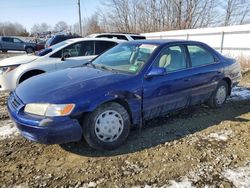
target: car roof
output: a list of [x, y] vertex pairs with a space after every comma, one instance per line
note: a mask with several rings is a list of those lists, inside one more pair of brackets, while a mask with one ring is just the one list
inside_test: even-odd
[[204, 44], [204, 43], [196, 41], [187, 40], [171, 39], [148, 39], [144, 40], [136, 40], [130, 41], [127, 43], [136, 44], [145, 44], [160, 45], [164, 45], [174, 43], [183, 43], [198, 44]]
[[108, 33], [97, 33], [89, 35], [89, 37], [95, 37], [101, 35], [115, 35], [113, 36], [118, 35], [122, 35], [127, 36], [125, 35], [134, 36], [144, 36], [139, 34], [133, 33], [114, 33], [110, 32]]
[[98, 41], [107, 41], [120, 43], [123, 42], [127, 42], [124, 40], [115, 39], [101, 38], [74, 38], [66, 40], [68, 43], [73, 43], [83, 41], [93, 41], [91, 40]]

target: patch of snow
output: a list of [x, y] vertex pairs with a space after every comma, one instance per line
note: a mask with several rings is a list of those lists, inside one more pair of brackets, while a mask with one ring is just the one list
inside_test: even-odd
[[237, 86], [233, 88], [229, 100], [239, 101], [240, 100], [246, 100], [250, 99], [250, 89], [248, 88], [243, 87], [239, 86]]
[[233, 131], [231, 130], [223, 130], [215, 133], [211, 133], [206, 137], [203, 139], [207, 140], [214, 141], [212, 140], [221, 141], [227, 141], [233, 133]]
[[250, 186], [250, 164], [249, 164], [245, 167], [240, 167], [236, 169], [232, 170], [233, 169], [228, 169], [223, 172], [223, 176], [227, 179], [234, 184], [235, 187], [240, 188], [249, 188]]
[[193, 184], [192, 186], [192, 181], [190, 180], [186, 177], [184, 178], [179, 182], [177, 182], [173, 180], [170, 181], [170, 185], [166, 187], [169, 188], [194, 188]]
[[1, 140], [11, 137], [18, 135], [19, 133], [15, 125], [9, 120], [5, 121], [0, 121], [0, 140]]

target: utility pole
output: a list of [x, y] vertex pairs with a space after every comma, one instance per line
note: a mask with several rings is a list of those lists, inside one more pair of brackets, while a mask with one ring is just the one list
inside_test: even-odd
[[82, 28], [81, 15], [81, 11], [80, 0], [78, 0], [78, 4], [79, 18], [79, 28], [80, 26], [79, 30], [80, 32], [80, 36], [82, 36]]

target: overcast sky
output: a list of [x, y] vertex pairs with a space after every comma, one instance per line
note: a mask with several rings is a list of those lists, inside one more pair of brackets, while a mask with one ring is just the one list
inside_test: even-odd
[[[78, 22], [78, 11], [77, 0], [0, 0], [0, 22], [17, 22], [21, 24], [28, 30], [35, 24], [45, 22], [52, 26], [53, 26], [59, 21], [64, 21], [71, 25]], [[82, 18], [87, 18], [91, 16], [95, 11], [98, 6], [100, 6], [100, 2], [104, 0], [81, 0], [81, 4]]]

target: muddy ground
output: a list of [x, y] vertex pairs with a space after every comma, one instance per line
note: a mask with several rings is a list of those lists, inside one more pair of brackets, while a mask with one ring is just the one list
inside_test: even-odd
[[[28, 141], [18, 134], [14, 126], [9, 120], [5, 105], [7, 94], [0, 93], [0, 187], [205, 187], [250, 187], [250, 72], [246, 72], [240, 87], [221, 109], [211, 109], [204, 105], [194, 107], [184, 110], [177, 114], [156, 119], [146, 123], [143, 129], [132, 131], [126, 144], [114, 151], [104, 152], [95, 151], [88, 147], [84, 142], [61, 145], [53, 145], [47, 146]], [[245, 96], [240, 96], [243, 92]]]

